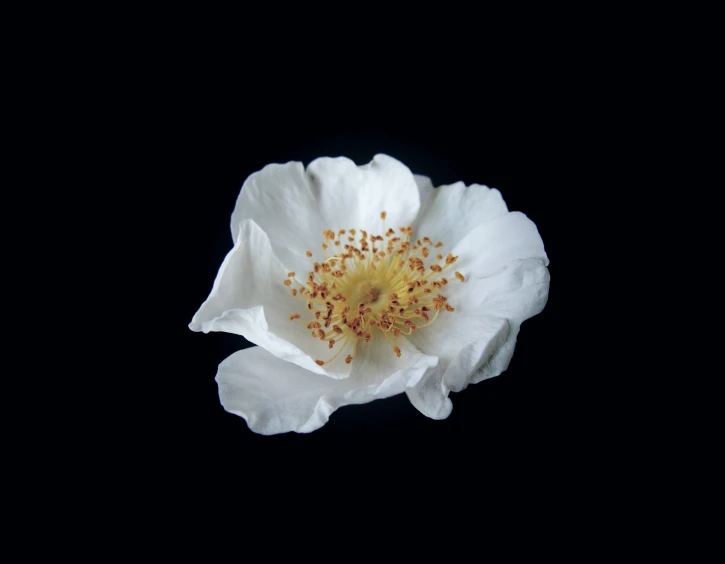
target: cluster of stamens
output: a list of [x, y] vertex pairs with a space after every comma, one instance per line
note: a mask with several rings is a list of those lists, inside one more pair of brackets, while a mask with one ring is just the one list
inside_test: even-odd
[[[292, 294], [306, 300], [306, 309], [313, 318], [310, 322], [296, 312], [289, 316], [289, 320], [304, 323], [313, 338], [328, 342], [328, 348], [340, 347], [336, 355], [326, 361], [319, 360], [314, 361], [321, 366], [335, 359], [352, 342], [352, 350], [344, 360], [349, 364], [354, 360], [359, 340], [367, 342], [378, 332], [389, 341], [397, 357], [401, 357], [401, 350], [393, 340], [401, 335], [408, 335], [434, 322], [441, 310], [454, 311], [441, 291], [449, 282], [442, 273], [459, 258], [449, 254], [445, 257], [437, 250], [444, 246], [442, 242], [435, 243], [427, 237], [413, 241], [413, 228], [408, 226], [399, 228], [399, 236], [393, 228], [385, 230], [384, 236], [369, 234], [364, 230], [324, 230], [322, 247], [325, 257], [322, 263], [315, 262], [304, 283], [297, 280], [295, 272], [290, 272], [284, 282]], [[455, 278], [463, 282], [466, 278], [459, 272], [455, 272]], [[385, 220], [387, 212], [381, 212], [381, 219]], [[311, 257], [313, 252], [306, 250], [306, 256]]]

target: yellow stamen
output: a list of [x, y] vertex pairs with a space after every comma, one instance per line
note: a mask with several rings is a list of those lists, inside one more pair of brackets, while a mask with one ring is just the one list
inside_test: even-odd
[[[426, 246], [434, 246], [429, 237], [414, 238], [412, 225], [399, 227], [402, 237], [392, 237], [396, 231], [383, 225], [387, 239], [385, 251], [376, 247], [375, 243], [384, 239], [381, 234], [370, 233], [364, 229], [323, 230], [323, 250], [328, 251], [328, 241], [334, 241], [332, 256], [326, 255], [321, 263], [313, 262], [305, 287], [290, 292], [305, 300], [307, 309], [317, 321], [306, 323], [312, 336], [328, 342], [329, 350], [338, 344], [338, 352], [328, 361], [316, 361], [320, 366], [333, 361], [343, 350], [353, 348], [352, 354], [347, 354], [345, 362], [349, 364], [355, 357], [358, 340], [368, 342], [379, 334], [391, 343], [396, 356], [401, 357], [401, 350], [391, 339], [410, 334], [434, 322], [439, 310], [455, 311], [440, 293], [432, 297], [432, 287], [439, 291], [449, 281], [439, 274], [458, 258], [448, 253], [444, 266], [433, 264], [428, 266], [423, 262], [432, 254]], [[339, 238], [349, 232], [348, 243], [343, 245]], [[387, 214], [381, 211], [381, 218], [384, 222]], [[290, 271], [287, 278], [293, 278], [296, 274]], [[298, 319], [300, 314], [293, 314], [290, 319]], [[284, 285], [291, 286], [291, 280], [286, 280]], [[305, 251], [308, 257], [312, 257], [311, 251]], [[443, 255], [437, 254], [438, 260], [443, 260]], [[434, 247], [444, 246], [439, 241]], [[354, 239], [359, 230], [359, 240]], [[458, 280], [463, 276], [456, 273]]]

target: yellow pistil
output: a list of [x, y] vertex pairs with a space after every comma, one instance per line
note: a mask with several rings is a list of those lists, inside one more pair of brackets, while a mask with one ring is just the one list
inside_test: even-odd
[[[413, 226], [386, 229], [383, 222], [384, 236], [371, 233], [363, 229], [323, 229], [325, 257], [323, 262], [313, 262], [304, 284], [295, 279], [295, 272], [289, 272], [284, 284], [290, 287], [293, 278], [300, 287], [299, 291], [292, 289], [292, 294], [305, 300], [307, 309], [315, 321], [306, 321], [297, 314], [292, 314], [289, 320], [301, 320], [314, 338], [328, 343], [329, 350], [337, 345], [338, 351], [331, 359], [314, 361], [321, 366], [332, 361], [345, 349], [353, 351], [344, 358], [347, 365], [354, 361], [358, 340], [369, 341], [377, 335], [384, 337], [391, 345], [396, 356], [401, 357], [402, 351], [392, 340], [432, 324], [441, 310], [454, 311], [443, 295], [437, 292], [449, 282], [440, 274], [458, 259], [449, 253], [443, 262], [443, 254], [436, 254], [437, 264], [428, 247], [441, 248], [444, 242], [434, 243], [429, 237], [413, 238]], [[457, 271], [454, 276], [463, 282], [464, 276]], [[384, 211], [379, 214], [384, 223], [387, 215]], [[312, 259], [312, 253], [308, 250], [305, 254]]]

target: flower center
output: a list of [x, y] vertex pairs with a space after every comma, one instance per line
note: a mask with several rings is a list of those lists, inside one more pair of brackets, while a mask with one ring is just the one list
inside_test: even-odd
[[[339, 343], [339, 351], [327, 361], [315, 360], [321, 366], [335, 359], [343, 350], [348, 351], [345, 361], [349, 364], [355, 357], [358, 341], [362, 339], [367, 342], [376, 335], [389, 341], [395, 354], [400, 357], [402, 353], [394, 340], [402, 334], [408, 335], [433, 323], [442, 309], [451, 312], [455, 309], [446, 303], [447, 299], [439, 291], [449, 282], [441, 273], [458, 259], [449, 253], [446, 258], [436, 250], [444, 246], [442, 242], [433, 243], [427, 236], [413, 241], [412, 226], [399, 228], [399, 237], [393, 228], [386, 229], [385, 236], [369, 234], [364, 230], [359, 230], [360, 238], [356, 241], [357, 229], [324, 230], [322, 247], [325, 257], [322, 263], [314, 262], [305, 283], [299, 281], [293, 271], [284, 282], [293, 295], [305, 300], [309, 321], [296, 312], [288, 318], [304, 323], [313, 338], [328, 342], [328, 348], [332, 349]], [[463, 282], [466, 278], [459, 272], [455, 272], [455, 278]], [[381, 212], [381, 218], [385, 220], [387, 212]], [[306, 250], [307, 257], [312, 257], [312, 251]], [[293, 280], [300, 288], [292, 288]], [[331, 246], [332, 256], [327, 256]]]
[[372, 304], [375, 303], [380, 295], [381, 291], [378, 287], [372, 285], [371, 282], [365, 281], [359, 285], [358, 292], [359, 301]]

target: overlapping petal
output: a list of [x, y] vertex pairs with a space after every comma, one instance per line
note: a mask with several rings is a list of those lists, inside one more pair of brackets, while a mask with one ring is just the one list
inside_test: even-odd
[[547, 269], [548, 259], [536, 226], [523, 214], [516, 212], [500, 216], [478, 227], [461, 240], [452, 253], [459, 259], [453, 266], [464, 275], [466, 281], [462, 284], [455, 279], [445, 287], [449, 302], [456, 310], [455, 314], [439, 320], [435, 332], [417, 332], [409, 338], [420, 349], [438, 356], [440, 360], [436, 369], [429, 372], [415, 389], [407, 391], [409, 399], [425, 415], [438, 419], [447, 417], [451, 409], [448, 391], [462, 391], [469, 385], [500, 374], [507, 368], [512, 356], [521, 323], [541, 311], [546, 304], [550, 277]]
[[[535, 224], [521, 212], [510, 212], [489, 221], [475, 228], [458, 243], [451, 253], [459, 258], [451, 268], [465, 276], [465, 283], [452, 283], [446, 286], [446, 293], [451, 304], [465, 312], [477, 312], [514, 319], [519, 323], [542, 310], [548, 295], [549, 274], [546, 268], [549, 262], [543, 243]], [[523, 296], [513, 292], [523, 287], [531, 291], [533, 303], [520, 300]]]
[[396, 370], [387, 376], [375, 368], [379, 366], [382, 351], [378, 350], [379, 345], [372, 340], [368, 348], [361, 352], [361, 363], [356, 365], [352, 377], [341, 380], [336, 380], [312, 372], [273, 356], [261, 347], [253, 347], [236, 352], [223, 361], [219, 366], [216, 378], [219, 388], [220, 400], [226, 410], [245, 419], [252, 431], [267, 435], [292, 431], [301, 432], [310, 432], [323, 426], [336, 409], [344, 405], [364, 403], [398, 394], [417, 384], [425, 372], [436, 364], [437, 358], [417, 352], [411, 345], [406, 344]]
[[418, 177], [419, 190], [422, 197], [420, 213], [414, 224], [415, 232], [429, 237], [434, 241], [442, 241], [448, 249], [452, 248], [475, 228], [509, 212], [499, 191], [483, 185], [474, 184], [468, 187], [462, 182], [430, 189], [425, 177]]
[[311, 338], [298, 321], [289, 321], [291, 313], [303, 312], [304, 302], [291, 296], [289, 289], [281, 283], [287, 276], [287, 270], [274, 254], [268, 237], [253, 220], [244, 220], [240, 225], [236, 243], [223, 262], [208, 298], [194, 316], [189, 327], [195, 331], [223, 331], [242, 335], [250, 341], [263, 347], [277, 357], [296, 364], [305, 369], [335, 378], [346, 378], [350, 372], [350, 366], [345, 364], [343, 358], [320, 368], [314, 360], [329, 358], [331, 354], [324, 342]]
[[459, 391], [466, 387], [468, 378], [475, 372], [483, 367], [505, 345], [510, 333], [510, 326], [506, 319], [483, 315], [460, 315], [445, 317], [439, 321], [442, 325], [435, 331], [416, 331], [410, 338], [417, 347], [439, 356], [439, 364], [427, 372], [416, 387], [406, 391], [411, 402], [423, 414], [434, 419], [444, 419], [451, 413], [452, 405], [448, 395], [449, 391]]
[[[414, 175], [414, 179], [418, 188], [421, 205], [421, 210], [425, 205], [425, 203], [431, 194], [434, 189], [433, 183], [430, 178], [422, 175]], [[420, 211], [419, 214], [420, 217]]]
[[358, 166], [348, 158], [319, 158], [310, 163], [306, 171], [301, 163], [272, 164], [251, 175], [244, 183], [232, 215], [231, 226], [234, 238], [244, 219], [253, 219], [269, 237], [274, 252], [285, 265], [295, 271], [306, 272], [310, 267], [310, 260], [304, 253], [309, 249], [313, 254], [312, 260], [323, 261], [321, 246], [323, 229], [365, 229], [372, 232], [383, 232], [380, 212], [387, 212], [387, 225], [400, 226], [412, 224], [420, 209], [420, 195], [413, 175], [405, 165], [386, 155], [376, 155], [369, 164]]

